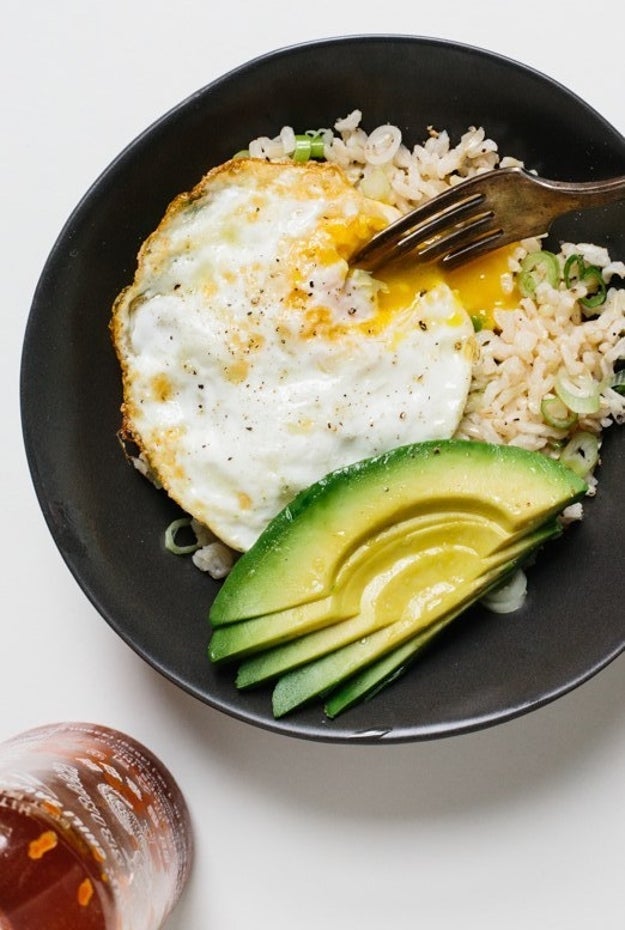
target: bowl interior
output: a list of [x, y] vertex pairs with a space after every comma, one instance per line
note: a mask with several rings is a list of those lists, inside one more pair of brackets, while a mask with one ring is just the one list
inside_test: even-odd
[[[403, 679], [370, 702], [331, 722], [316, 705], [280, 722], [272, 720], [267, 692], [237, 695], [231, 670], [215, 670], [207, 661], [207, 611], [218, 586], [190, 564], [163, 551], [162, 533], [179, 510], [126, 463], [115, 435], [120, 425], [120, 377], [107, 332], [112, 301], [133, 276], [137, 250], [176, 193], [191, 188], [209, 168], [222, 162], [257, 135], [275, 135], [286, 124], [300, 131], [327, 126], [354, 109], [361, 109], [367, 130], [387, 121], [399, 126], [408, 145], [424, 140], [429, 126], [449, 131], [453, 143], [470, 126], [484, 126], [503, 154], [514, 155], [544, 176], [559, 179], [590, 179], [625, 173], [625, 139], [596, 112], [559, 84], [521, 65], [474, 48], [407, 36], [357, 36], [308, 44], [272, 53], [237, 69], [187, 99], [135, 140], [93, 185], [63, 228], [43, 271], [32, 305], [24, 346], [21, 389], [24, 436], [35, 489], [55, 542], [81, 587], [113, 628], [148, 662], [197, 698], [250, 722], [296, 736], [325, 740], [401, 740], [427, 738], [484, 726], [522, 713], [562, 694], [597, 671], [624, 649], [625, 621], [619, 605], [625, 597], [625, 580], [611, 569], [625, 534], [618, 480], [625, 464], [625, 444], [617, 431], [607, 437], [598, 496], [588, 506], [587, 519], [547, 551], [531, 573], [530, 597], [521, 612], [503, 620], [476, 608], [464, 616]], [[608, 245], [614, 257], [625, 258], [625, 209], [621, 204], [557, 221], [553, 237]]]

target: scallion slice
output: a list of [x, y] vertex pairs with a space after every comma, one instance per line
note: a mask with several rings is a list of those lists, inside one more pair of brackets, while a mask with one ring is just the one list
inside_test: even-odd
[[597, 436], [587, 431], [579, 431], [573, 436], [562, 450], [559, 459], [562, 464], [567, 466], [583, 479], [594, 470], [599, 458], [599, 442]]
[[546, 423], [553, 428], [565, 430], [571, 428], [576, 422], [578, 418], [577, 413], [571, 410], [562, 400], [559, 396], [552, 394], [548, 394], [543, 399], [541, 403], [541, 413]]
[[547, 281], [552, 287], [556, 287], [560, 277], [560, 266], [556, 255], [546, 250], [539, 250], [527, 254], [521, 263], [521, 268], [518, 279], [518, 287], [523, 297], [530, 297], [534, 295], [537, 285], [543, 281]]
[[567, 288], [573, 287], [583, 276], [585, 265], [583, 257], [579, 254], [575, 253], [569, 256], [564, 264], [563, 273], [564, 282]]
[[594, 309], [606, 303], [607, 289], [600, 269], [596, 266], [587, 266], [582, 281], [587, 288], [593, 289], [591, 293], [580, 299], [580, 303], [586, 308], [590, 309]]
[[489, 592], [482, 600], [482, 604], [491, 612], [502, 614], [511, 613], [522, 607], [527, 595], [527, 578], [523, 569], [518, 569], [505, 583]]
[[316, 134], [311, 137], [311, 157], [315, 159], [321, 159], [325, 158], [325, 143], [323, 138], [320, 134]]
[[558, 373], [555, 380], [554, 389], [558, 397], [569, 410], [577, 414], [593, 414], [598, 412], [600, 408], [600, 397], [601, 385], [591, 377], [584, 375], [574, 378], [563, 368]]
[[303, 163], [311, 159], [323, 159], [325, 156], [325, 145], [322, 136], [317, 134], [312, 135], [307, 133], [305, 134], [299, 134], [295, 136], [295, 149], [292, 156], [294, 161]]
[[191, 526], [192, 521], [192, 517], [183, 517], [173, 521], [167, 528], [165, 532], [165, 546], [168, 551], [178, 555], [187, 555], [196, 551], [201, 547], [197, 539], [194, 544], [180, 545], [176, 544], [176, 537], [178, 532], [182, 529]]
[[595, 265], [587, 265], [582, 255], [576, 253], [569, 256], [564, 264], [563, 275], [565, 284], [569, 289], [579, 282], [591, 292], [579, 300], [581, 305], [588, 309], [593, 309], [603, 304], [606, 300], [607, 288], [600, 268]]

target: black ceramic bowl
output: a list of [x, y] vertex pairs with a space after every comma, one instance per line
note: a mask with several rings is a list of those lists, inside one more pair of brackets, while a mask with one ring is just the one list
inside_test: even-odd
[[[169, 201], [257, 135], [275, 135], [285, 123], [301, 130], [328, 124], [358, 107], [366, 129], [387, 121], [399, 125], [408, 144], [423, 141], [429, 125], [447, 129], [455, 140], [470, 125], [482, 125], [505, 153], [514, 154], [542, 175], [556, 179], [594, 179], [625, 173], [625, 140], [600, 115], [561, 85], [519, 64], [478, 49], [431, 39], [405, 36], [358, 36], [311, 43], [278, 51], [252, 61], [202, 89], [159, 120], [125, 150], [89, 190], [58, 237], [36, 290], [24, 344], [21, 391], [24, 437], [36, 493], [57, 546], [83, 590], [110, 625], [145, 660], [198, 699], [246, 721], [290, 735], [328, 741], [400, 741], [438, 737], [495, 724], [542, 705], [583, 682], [617, 656], [625, 645], [625, 578], [615, 558], [625, 544], [625, 506], [621, 489], [625, 464], [625, 435], [615, 427], [605, 442], [599, 495], [588, 505], [586, 521], [547, 550], [531, 572], [530, 596], [520, 612], [503, 618], [476, 607], [459, 620], [404, 677], [373, 700], [329, 722], [317, 705], [274, 722], [268, 692], [237, 694], [231, 670], [214, 670], [207, 658], [207, 612], [218, 585], [185, 561], [164, 551], [163, 530], [179, 511], [126, 463], [115, 435], [120, 423], [120, 377], [107, 332], [112, 299], [132, 277], [138, 246], [156, 225]], [[625, 206], [613, 206], [558, 221], [553, 236], [608, 245], [614, 257], [625, 259]]]

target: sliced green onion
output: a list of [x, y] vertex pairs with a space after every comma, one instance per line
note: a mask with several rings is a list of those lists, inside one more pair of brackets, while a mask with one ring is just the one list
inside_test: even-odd
[[584, 275], [582, 282], [587, 288], [592, 288], [596, 285], [596, 290], [582, 298], [580, 298], [580, 302], [585, 308], [592, 309], [602, 305], [606, 301], [607, 289], [601, 271], [597, 266], [587, 266]]
[[484, 325], [484, 321], [482, 317], [476, 314], [471, 315], [471, 320], [473, 327], [475, 333], [479, 333], [483, 329]]
[[576, 253], [569, 256], [564, 264], [563, 273], [564, 282], [567, 288], [571, 288], [582, 278], [585, 267], [585, 263], [583, 257]]
[[192, 517], [182, 517], [172, 522], [167, 528], [165, 532], [165, 546], [167, 550], [177, 555], [189, 555], [201, 547], [197, 539], [194, 544], [185, 545], [181, 546], [176, 543], [176, 537], [178, 532], [182, 529], [191, 526], [192, 521]]
[[568, 429], [575, 424], [578, 418], [577, 414], [573, 411], [564, 403], [560, 397], [552, 394], [547, 394], [541, 402], [541, 413], [546, 423], [550, 426], [557, 429]]
[[248, 158], [250, 157], [249, 149], [243, 149], [236, 152], [232, 157], [233, 160]]
[[580, 303], [586, 308], [593, 309], [603, 304], [606, 300], [607, 290], [601, 270], [597, 265], [587, 265], [582, 255], [576, 253], [569, 256], [564, 265], [563, 274], [565, 284], [569, 289], [579, 282], [592, 292], [580, 299]]
[[537, 284], [546, 281], [553, 287], [557, 286], [560, 276], [560, 269], [557, 256], [546, 250], [540, 250], [527, 254], [521, 263], [521, 268], [518, 279], [518, 286], [523, 297], [533, 297]]
[[625, 394], [625, 369], [621, 369], [615, 373], [611, 383], [610, 382], [610, 387], [618, 393], [621, 394]]
[[502, 614], [514, 612], [522, 606], [526, 598], [527, 592], [527, 578], [523, 569], [519, 569], [501, 585], [491, 591], [480, 602], [491, 612]]
[[325, 146], [323, 137], [317, 134], [313, 135], [307, 133], [301, 134], [295, 136], [295, 149], [292, 156], [295, 162], [305, 162], [311, 159], [323, 159], [325, 156]]
[[323, 159], [325, 156], [325, 143], [323, 137], [317, 133], [311, 136], [311, 157], [317, 159]]
[[567, 408], [577, 414], [593, 414], [598, 412], [600, 408], [600, 397], [601, 385], [591, 377], [583, 375], [573, 379], [565, 369], [561, 369], [556, 376], [554, 387], [556, 394]]
[[578, 431], [561, 451], [559, 459], [561, 463], [567, 466], [582, 478], [591, 473], [597, 464], [599, 457], [599, 444], [597, 436], [587, 431]]

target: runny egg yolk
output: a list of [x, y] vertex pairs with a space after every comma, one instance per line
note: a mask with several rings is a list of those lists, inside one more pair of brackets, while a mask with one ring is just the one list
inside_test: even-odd
[[509, 261], [515, 249], [514, 245], [501, 248], [454, 269], [444, 270], [439, 265], [411, 263], [409, 258], [375, 272], [374, 277], [384, 285], [378, 294], [379, 310], [385, 315], [392, 315], [394, 311], [407, 305], [415, 294], [428, 291], [444, 282], [452, 289], [477, 328], [494, 328], [494, 314], [498, 309], [511, 310], [518, 305], [519, 296], [510, 274]]

